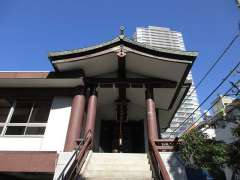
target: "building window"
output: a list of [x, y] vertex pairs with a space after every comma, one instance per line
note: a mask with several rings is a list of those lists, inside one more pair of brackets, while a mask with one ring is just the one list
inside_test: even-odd
[[0, 99], [0, 133], [1, 135], [3, 130], [8, 117], [9, 111], [10, 113], [11, 105], [11, 104], [8, 100], [4, 99]]
[[44, 134], [48, 118], [52, 102], [52, 99], [13, 99], [1, 98], [0, 101], [0, 133], [2, 136], [11, 135], [42, 135]]

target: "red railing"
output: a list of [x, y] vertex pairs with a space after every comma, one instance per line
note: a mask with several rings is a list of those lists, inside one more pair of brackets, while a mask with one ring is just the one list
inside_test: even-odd
[[149, 150], [151, 151], [149, 151], [154, 172], [156, 178], [160, 180], [170, 180], [170, 176], [169, 175], [162, 159], [160, 155], [156, 145], [154, 141], [153, 140], [149, 140]]
[[89, 131], [84, 139], [79, 141], [80, 142], [78, 146], [71, 157], [66, 165], [58, 177], [57, 180], [65, 180], [76, 179], [77, 175], [79, 174], [84, 163], [88, 154], [92, 147], [92, 135], [91, 131]]
[[159, 139], [154, 141], [157, 147], [158, 151], [163, 152], [169, 152], [178, 151], [179, 147], [179, 146], [182, 142], [182, 140], [174, 139]]
[[157, 140], [149, 140], [150, 155], [153, 168], [156, 178], [160, 180], [170, 180], [170, 177], [165, 165], [159, 153], [160, 152], [164, 152], [162, 151], [169, 152], [175, 151], [177, 150], [179, 145], [182, 142], [175, 139], [176, 140], [170, 139], [159, 139]]

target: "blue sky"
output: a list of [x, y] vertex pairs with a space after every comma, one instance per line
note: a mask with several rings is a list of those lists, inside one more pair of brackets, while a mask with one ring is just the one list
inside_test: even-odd
[[[152, 25], [158, 26], [169, 27], [175, 30], [182, 32], [187, 50], [194, 50], [199, 52], [199, 56], [193, 67], [193, 74], [195, 82], [199, 80], [220, 53], [238, 31], [238, 23], [240, 19], [240, 9], [238, 9], [234, 0], [204, 0], [200, 1], [186, 0], [144, 0], [124, 0], [120, 1], [106, 0], [96, 1], [90, 0], [86, 1], [76, 0], [43, 0], [39, 1], [27, 0], [1, 0], [0, 5], [0, 71], [31, 71], [52, 70], [51, 66], [48, 60], [47, 55], [49, 51], [64, 50], [83, 47], [96, 44], [113, 38], [118, 35], [120, 26], [125, 25], [127, 36], [132, 36], [136, 27]], [[215, 70], [198, 90], [200, 101], [204, 99], [223, 77], [240, 59], [240, 41], [239, 39]], [[227, 88], [228, 82], [224, 87], [220, 89], [219, 94]], [[240, 78], [235, 75], [233, 78]]]

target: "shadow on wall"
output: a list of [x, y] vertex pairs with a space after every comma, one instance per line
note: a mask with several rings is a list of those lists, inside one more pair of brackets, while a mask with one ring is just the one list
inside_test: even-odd
[[174, 180], [187, 180], [187, 178], [184, 164], [181, 161], [179, 153], [175, 152], [161, 152], [161, 156], [166, 166], [166, 167], [171, 179]]
[[188, 167], [186, 167], [186, 172], [188, 179], [189, 180], [214, 180], [214, 178], [213, 178], [209, 175], [207, 171], [200, 169], [196, 169]]
[[54, 98], [53, 99], [51, 109], [54, 110], [66, 108], [71, 107], [72, 103], [72, 98], [68, 97], [56, 97]]
[[208, 172], [201, 169], [196, 169], [188, 167], [185, 166], [184, 162], [181, 158], [180, 153], [176, 152], [172, 153], [169, 153], [169, 157], [167, 163], [169, 167], [168, 171], [170, 175], [172, 180], [214, 180], [208, 173]]

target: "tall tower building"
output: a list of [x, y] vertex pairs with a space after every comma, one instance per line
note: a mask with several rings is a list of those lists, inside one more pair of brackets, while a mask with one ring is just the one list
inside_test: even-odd
[[[168, 28], [163, 27], [149, 26], [147, 27], [137, 27], [133, 37], [135, 41], [157, 48], [162, 48], [173, 49], [183, 51], [185, 51], [185, 47], [183, 39], [181, 32], [174, 31]], [[162, 137], [170, 137], [168, 136], [174, 137], [181, 134], [194, 122], [199, 118], [201, 114], [200, 110], [199, 110], [195, 113], [190, 118], [188, 118], [196, 108], [200, 105], [199, 104], [196, 91], [193, 89], [195, 88], [192, 76], [192, 73], [190, 72], [187, 78], [187, 79], [192, 81], [192, 84], [187, 95], [182, 104], [175, 115], [171, 123], [169, 128], [163, 133], [162, 132]], [[188, 119], [184, 125], [179, 128], [175, 131], [174, 130], [178, 127], [179, 127], [181, 123], [187, 119], [187, 117]]]
[[182, 36], [183, 35], [179, 32], [170, 30], [169, 28], [152, 26], [148, 26], [147, 28], [142, 27], [138, 27], [137, 26], [136, 31], [134, 34], [134, 40], [138, 41], [138, 42], [146, 44], [156, 48], [163, 48], [180, 50], [185, 51], [185, 48]]

